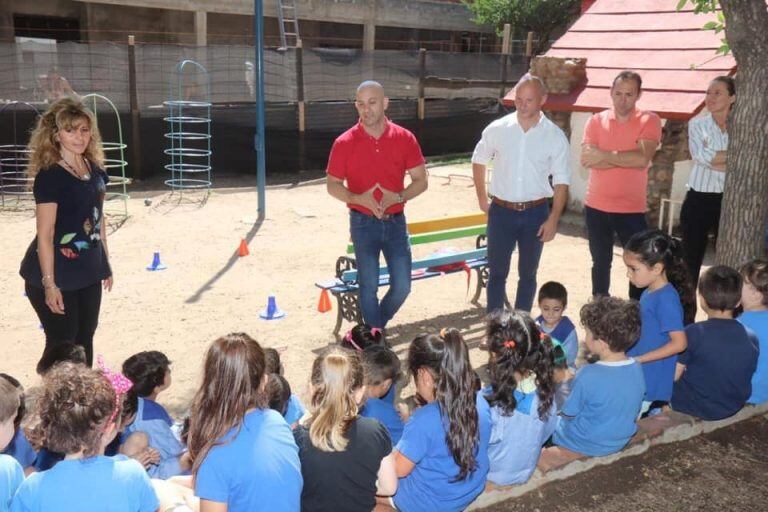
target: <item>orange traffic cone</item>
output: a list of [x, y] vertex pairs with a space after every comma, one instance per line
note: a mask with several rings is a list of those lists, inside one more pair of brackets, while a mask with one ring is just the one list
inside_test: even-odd
[[323, 313], [329, 312], [332, 308], [331, 303], [327, 289], [323, 289], [321, 292], [317, 308], [318, 312]]
[[238, 254], [241, 258], [242, 257], [249, 255], [249, 250], [245, 239], [241, 239], [240, 245], [238, 250]]

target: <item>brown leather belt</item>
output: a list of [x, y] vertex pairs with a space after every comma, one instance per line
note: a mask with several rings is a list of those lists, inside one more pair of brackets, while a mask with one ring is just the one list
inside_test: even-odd
[[503, 200], [496, 197], [492, 197], [492, 202], [498, 205], [511, 210], [516, 211], [522, 211], [538, 206], [547, 202], [547, 198], [541, 198], [536, 200], [524, 202], [512, 202]]

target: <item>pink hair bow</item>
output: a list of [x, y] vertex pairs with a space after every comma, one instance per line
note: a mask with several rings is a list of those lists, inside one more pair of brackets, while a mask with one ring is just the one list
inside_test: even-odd
[[106, 424], [107, 426], [114, 421], [120, 407], [121, 397], [127, 393], [133, 386], [132, 380], [130, 380], [121, 373], [112, 371], [105, 363], [102, 355], [97, 355], [97, 364], [102, 373], [109, 383], [115, 392], [115, 405], [109, 420]]

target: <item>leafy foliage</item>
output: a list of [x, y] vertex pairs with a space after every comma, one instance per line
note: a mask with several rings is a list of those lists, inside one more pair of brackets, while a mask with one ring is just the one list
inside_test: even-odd
[[[720, 9], [718, 0], [679, 0], [677, 7], [678, 12], [690, 2], [693, 5], [695, 14], [704, 13], [716, 12], [717, 21], [710, 21], [703, 25], [702, 30], [714, 30], [717, 35], [725, 30], [725, 17]], [[715, 52], [724, 55], [730, 52], [730, 46], [725, 38], [721, 39], [722, 44]]]
[[478, 24], [487, 24], [495, 27], [498, 34], [502, 33], [504, 24], [509, 23], [514, 31], [523, 32], [532, 31], [536, 33], [539, 42], [536, 46], [536, 53], [543, 51], [548, 44], [551, 35], [554, 31], [570, 22], [579, 12], [580, 0], [463, 0], [474, 15], [474, 21]]

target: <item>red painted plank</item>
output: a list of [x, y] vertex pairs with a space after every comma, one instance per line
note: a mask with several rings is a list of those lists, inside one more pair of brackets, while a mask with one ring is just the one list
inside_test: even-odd
[[[697, 114], [703, 107], [703, 97], [702, 93], [678, 92], [668, 92], [646, 91], [638, 102], [638, 108], [655, 111], [663, 118], [687, 120]], [[610, 108], [611, 103], [608, 89], [587, 87], [583, 89], [575, 91], [568, 95], [550, 95], [543, 109], [561, 111], [595, 112]], [[509, 107], [514, 106], [514, 96], [511, 91], [502, 102]]]
[[[640, 74], [643, 79], [643, 90], [667, 90], [697, 92], [703, 95], [710, 81], [717, 76], [729, 73], [718, 70], [640, 70]], [[610, 88], [619, 70], [615, 69], [595, 68], [587, 67], [587, 78], [589, 87], [597, 87]]]
[[715, 35], [713, 31], [707, 31], [698, 29], [682, 31], [656, 32], [620, 32], [620, 27], [616, 27], [616, 32], [581, 32], [569, 31], [556, 41], [552, 48], [615, 49], [627, 49], [631, 50], [642, 49], [708, 49], [715, 50], [722, 45], [720, 35]]
[[735, 61], [731, 54], [726, 56], [716, 55], [714, 50], [582, 50], [552, 48], [546, 54], [547, 56], [566, 57], [580, 57], [587, 58], [587, 63], [589, 67], [627, 69], [675, 69], [684, 70], [688, 69], [717, 70], [729, 71], [735, 67]]
[[[679, 0], [601, 0], [597, 0], [589, 9], [589, 14], [597, 14], [649, 12], [675, 12]], [[681, 9], [682, 12], [693, 11], [693, 4], [689, 2]]]
[[585, 31], [615, 31], [619, 29], [626, 31], [651, 31], [674, 30], [688, 30], [699, 29], [709, 21], [715, 21], [717, 16], [713, 13], [701, 14], [690, 12], [646, 13], [628, 14], [592, 14], [590, 10], [579, 18], [569, 30], [578, 32]]

